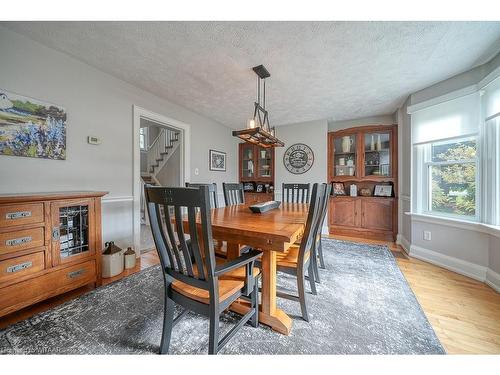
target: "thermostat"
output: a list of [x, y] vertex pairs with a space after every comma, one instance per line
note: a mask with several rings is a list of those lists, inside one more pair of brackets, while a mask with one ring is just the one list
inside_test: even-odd
[[88, 136], [88, 143], [90, 144], [97, 145], [101, 144], [101, 139], [97, 137], [93, 136]]

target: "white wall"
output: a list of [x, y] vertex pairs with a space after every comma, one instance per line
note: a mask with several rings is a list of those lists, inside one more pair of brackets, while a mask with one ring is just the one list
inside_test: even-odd
[[[0, 88], [5, 90], [64, 106], [67, 112], [67, 160], [61, 161], [16, 157], [0, 155], [0, 193], [52, 191], [65, 190], [102, 190], [109, 191], [107, 198], [115, 198], [103, 203], [103, 239], [107, 241], [112, 239], [122, 246], [130, 245], [132, 241], [132, 110], [133, 104], [191, 125], [191, 182], [217, 182], [237, 180], [237, 143], [229, 128], [117, 79], [69, 56], [51, 49], [0, 26]], [[211, 148], [226, 152], [228, 160], [227, 172], [211, 172], [208, 168], [208, 151]], [[90, 145], [85, 141], [88, 134], [102, 138], [102, 144], [98, 146]], [[199, 169], [199, 175], [194, 174], [195, 167]]]
[[180, 163], [180, 147], [178, 147], [170, 156], [164, 167], [157, 173], [156, 177], [162, 186], [179, 186], [180, 176], [180, 167], [179, 169]]
[[[276, 172], [275, 175], [275, 199], [281, 200], [282, 188], [282, 183], [320, 183], [327, 182], [327, 141], [328, 125], [326, 120], [313, 121], [277, 127], [277, 134], [278, 138], [285, 142], [285, 147], [276, 148], [275, 155]], [[289, 172], [284, 166], [283, 161], [283, 156], [287, 148], [296, 143], [303, 143], [309, 146], [312, 150], [314, 154], [314, 163], [310, 170], [302, 174], [297, 175]]]
[[[477, 226], [471, 225], [456, 226], [445, 220], [434, 220], [416, 216], [403, 215], [400, 218], [400, 233], [397, 239], [410, 250], [411, 255], [489, 283], [499, 289], [500, 285], [500, 239]], [[398, 111], [399, 127], [402, 137], [400, 141], [401, 150], [400, 157], [402, 168], [400, 175], [400, 188], [401, 196], [410, 195], [411, 187], [411, 128], [410, 117], [407, 113], [407, 106], [417, 104], [478, 83], [482, 79], [500, 65], [500, 53], [490, 62], [411, 94], [407, 100]], [[431, 241], [423, 240], [423, 230], [431, 232]], [[411, 211], [409, 202], [402, 202], [403, 211]], [[490, 282], [491, 278], [496, 278], [494, 282]]]

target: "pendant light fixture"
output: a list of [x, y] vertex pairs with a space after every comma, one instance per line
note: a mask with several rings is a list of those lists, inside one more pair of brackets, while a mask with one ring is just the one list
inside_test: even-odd
[[[283, 147], [285, 144], [276, 137], [276, 132], [275, 127], [271, 128], [269, 124], [269, 119], [268, 112], [265, 107], [266, 105], [266, 84], [265, 79], [271, 75], [263, 65], [258, 65], [260, 66], [253, 67], [253, 71], [257, 74], [258, 78], [257, 85], [257, 102], [254, 103], [254, 112], [252, 117], [247, 122], [247, 128], [243, 130], [233, 131], [233, 135], [245, 141], [265, 148], [274, 147]], [[261, 90], [262, 92], [262, 105], [261, 102]]]

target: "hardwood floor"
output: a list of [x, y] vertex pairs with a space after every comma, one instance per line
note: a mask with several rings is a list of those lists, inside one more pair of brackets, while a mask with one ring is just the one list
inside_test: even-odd
[[396, 260], [432, 326], [448, 354], [500, 354], [500, 294], [485, 284], [480, 282], [414, 258], [407, 257], [402, 249], [396, 243], [371, 240], [362, 240], [355, 238], [335, 236], [329, 236], [333, 238], [342, 239], [350, 241], [380, 244], [386, 244], [391, 251], [405, 254], [401, 257], [396, 256]]
[[[399, 246], [393, 243], [371, 240], [362, 240], [355, 238], [336, 236], [330, 237], [358, 242], [385, 244], [394, 252], [398, 264], [416, 296], [432, 326], [444, 347], [449, 354], [500, 354], [500, 294], [484, 284], [461, 275], [413, 258], [408, 258]], [[92, 287], [84, 287], [27, 308], [0, 319], [0, 329], [38, 313], [49, 309], [92, 290]], [[155, 251], [151, 251], [141, 255], [136, 266], [133, 270], [128, 270], [114, 278], [104, 280], [105, 285], [158, 263], [159, 259]]]

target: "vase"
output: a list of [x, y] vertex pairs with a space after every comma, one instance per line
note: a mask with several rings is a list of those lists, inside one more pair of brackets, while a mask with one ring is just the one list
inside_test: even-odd
[[373, 151], [375, 150], [375, 146], [374, 137], [375, 136], [371, 135], [371, 139], [370, 150]]
[[341, 146], [342, 144], [342, 152], [346, 153], [350, 152], [351, 146], [353, 143], [353, 139], [349, 136], [343, 136], [342, 139]]
[[381, 144], [380, 134], [378, 135], [377, 136], [377, 145], [376, 143], [377, 150], [381, 151], [380, 150], [382, 149]]

